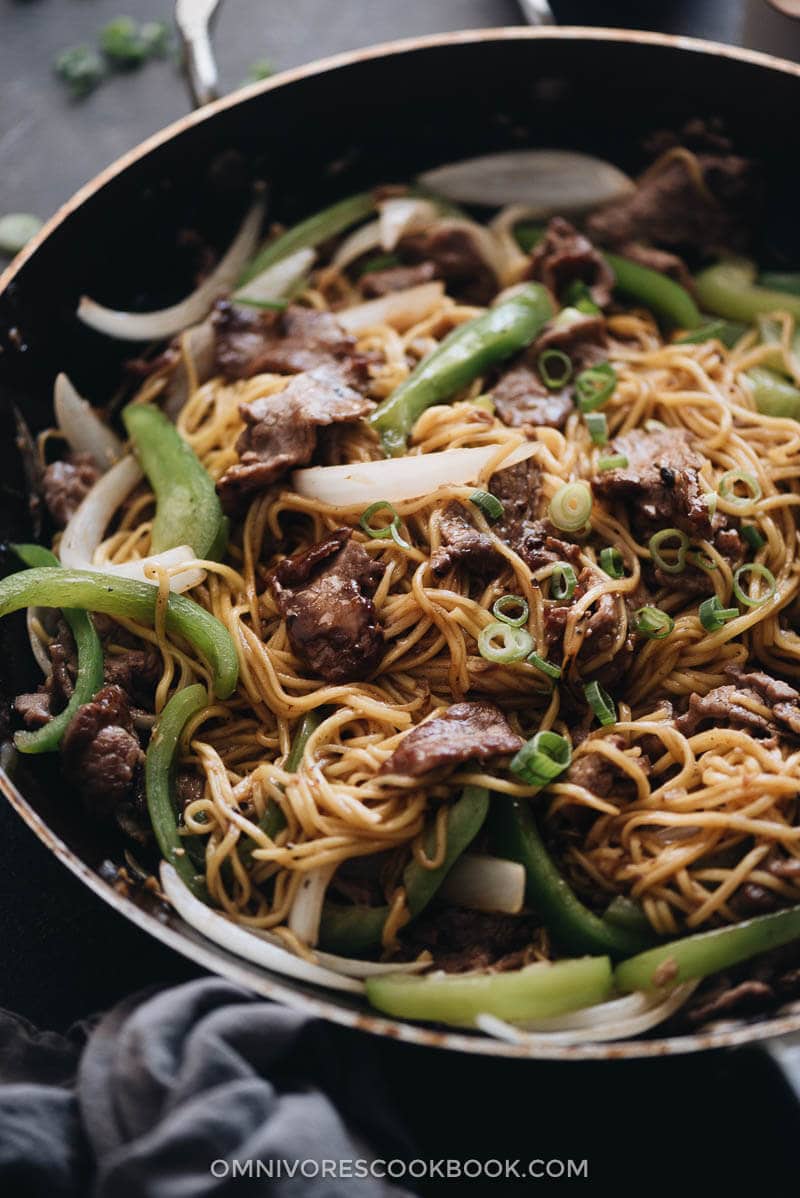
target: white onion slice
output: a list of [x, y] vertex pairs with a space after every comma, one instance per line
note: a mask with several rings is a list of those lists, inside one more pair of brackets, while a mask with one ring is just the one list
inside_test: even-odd
[[88, 454], [97, 468], [104, 471], [122, 456], [123, 448], [122, 442], [87, 401], [80, 396], [66, 374], [60, 373], [56, 379], [54, 387], [54, 409], [58, 427], [75, 453]]
[[28, 607], [26, 611], [26, 624], [31, 650], [36, 661], [46, 678], [52, 676], [52, 661], [44, 644], [37, 634], [33, 622], [35, 618], [42, 625], [48, 609], [40, 607]]
[[338, 323], [351, 334], [357, 334], [381, 324], [387, 324], [401, 332], [405, 331], [426, 318], [438, 305], [444, 293], [444, 284], [438, 280], [400, 291], [392, 292], [378, 298], [335, 313]]
[[[429, 494], [442, 486], [467, 484], [477, 479], [489, 461], [497, 454], [498, 445], [490, 445], [476, 448], [458, 449], [329, 467], [313, 467], [294, 471], [291, 484], [298, 494], [332, 506], [347, 508], [363, 507], [378, 499], [396, 502]], [[498, 469], [505, 469], [534, 455], [539, 449], [537, 442], [527, 442], [506, 457]]]
[[[94, 555], [115, 512], [142, 478], [142, 472], [133, 455], [126, 455], [101, 476], [90, 490], [65, 528], [59, 547], [59, 557], [64, 567], [98, 571], [154, 583], [145, 573], [145, 566], [154, 563], [170, 568], [194, 559], [196, 555], [190, 546], [179, 546], [138, 561], [116, 565], [105, 564], [99, 567], [94, 564]], [[204, 572], [192, 567], [170, 578], [170, 590], [183, 591], [203, 580]]]
[[[315, 962], [347, 977], [364, 978], [400, 972], [405, 973], [418, 973], [430, 969], [433, 963], [429, 961], [400, 961], [384, 962], [366, 961], [356, 958], [348, 958], [320, 950], [314, 949]], [[251, 928], [252, 933], [268, 942], [290, 950], [288, 945], [279, 936], [267, 929]]]
[[478, 1016], [475, 1021], [476, 1027], [494, 1037], [516, 1044], [543, 1049], [549, 1046], [599, 1042], [631, 1038], [651, 1029], [671, 1016], [685, 1003], [699, 984], [694, 981], [675, 988], [666, 997], [639, 992], [566, 1015], [538, 1021], [512, 1024], [488, 1014]]
[[449, 232], [461, 232], [471, 240], [475, 251], [500, 282], [505, 282], [506, 254], [503, 247], [490, 228], [473, 221], [460, 218], [447, 218], [437, 222], [437, 229], [445, 234]]
[[184, 345], [177, 365], [171, 374], [162, 397], [164, 411], [174, 422], [190, 396], [190, 376], [186, 366], [185, 355], [189, 356], [192, 362], [194, 379], [199, 387], [213, 376], [215, 365], [215, 336], [212, 318], [208, 317], [203, 321], [186, 329], [181, 336]]
[[364, 983], [311, 963], [281, 947], [266, 941], [214, 911], [192, 895], [169, 864], [162, 861], [160, 869], [161, 884], [167, 899], [181, 917], [197, 931], [236, 956], [276, 973], [333, 989], [355, 993], [364, 993]]
[[279, 301], [290, 295], [307, 275], [316, 258], [316, 251], [311, 248], [302, 248], [279, 260], [257, 275], [234, 293], [231, 298], [235, 301], [249, 301], [264, 302]]
[[203, 320], [217, 299], [235, 284], [245, 264], [255, 251], [265, 211], [265, 199], [261, 195], [251, 207], [231, 245], [216, 267], [194, 292], [178, 303], [167, 308], [146, 313], [127, 312], [110, 309], [85, 296], [81, 298], [77, 312], [79, 319], [98, 331], [123, 340], [140, 341], [160, 340], [171, 337], [188, 327]]
[[317, 943], [324, 899], [328, 885], [335, 870], [336, 866], [328, 866], [308, 871], [303, 877], [291, 907], [287, 921], [288, 928], [306, 945], [313, 946]]
[[526, 876], [524, 867], [517, 862], [488, 855], [466, 853], [461, 856], [448, 874], [440, 890], [441, 896], [456, 905], [483, 912], [518, 914], [522, 909], [524, 901]]
[[393, 251], [403, 237], [423, 229], [435, 222], [439, 214], [438, 208], [432, 201], [416, 197], [392, 197], [380, 203], [379, 208], [380, 243], [383, 250], [388, 252]]
[[341, 271], [363, 255], [381, 246], [381, 228], [379, 220], [374, 220], [358, 228], [345, 239], [338, 248], [331, 261], [331, 266]]
[[499, 207], [519, 203], [535, 205], [540, 216], [583, 211], [609, 203], [629, 193], [634, 187], [632, 180], [610, 163], [592, 156], [569, 150], [539, 149], [500, 152], [440, 166], [419, 176], [419, 181], [425, 188], [456, 202]]

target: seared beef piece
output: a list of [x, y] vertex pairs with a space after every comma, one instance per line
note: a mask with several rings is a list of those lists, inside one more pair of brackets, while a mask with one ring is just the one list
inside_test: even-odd
[[126, 696], [120, 687], [106, 684], [90, 702], [80, 707], [66, 729], [61, 748], [66, 776], [75, 784], [92, 814], [103, 820], [113, 817], [118, 804], [131, 799], [137, 775], [144, 758], [139, 742], [134, 733], [131, 715]]
[[800, 858], [788, 855], [782, 847], [776, 845], [770, 852], [760, 867], [780, 879], [796, 882], [800, 882]]
[[218, 482], [217, 487], [225, 508], [234, 509], [243, 495], [265, 488], [292, 468], [310, 461], [317, 444], [317, 429], [341, 422], [352, 422], [367, 414], [374, 408], [374, 404], [345, 383], [341, 375], [331, 367], [320, 367], [293, 379], [283, 391], [240, 406], [240, 413], [247, 425], [235, 445], [241, 460], [228, 469]]
[[567, 221], [560, 217], [554, 217], [549, 223], [544, 236], [535, 246], [531, 255], [530, 278], [543, 283], [560, 301], [567, 286], [574, 281], [581, 281], [587, 284], [593, 301], [601, 307], [609, 304], [614, 283], [614, 274], [587, 237], [580, 233]]
[[445, 280], [448, 292], [454, 293], [466, 302], [482, 306], [488, 305], [498, 290], [499, 284], [494, 272], [487, 263], [471, 230], [458, 224], [441, 223], [428, 230], [407, 236], [402, 240], [400, 248], [405, 256], [415, 263], [432, 263], [435, 269], [436, 276]]
[[771, 890], [756, 883], [748, 882], [741, 886], [735, 891], [728, 904], [737, 914], [745, 918], [775, 911], [785, 904], [784, 898]]
[[153, 645], [146, 644], [143, 648], [128, 650], [120, 654], [106, 653], [104, 660], [104, 678], [106, 683], [117, 685], [124, 691], [131, 704], [152, 711], [154, 690], [162, 672], [162, 661], [160, 653]]
[[362, 294], [367, 298], [378, 298], [393, 292], [405, 290], [431, 281], [437, 277], [437, 267], [432, 261], [423, 261], [414, 266], [399, 266], [377, 271], [369, 271], [361, 276], [359, 283]]
[[456, 565], [462, 566], [470, 573], [480, 577], [486, 577], [497, 573], [503, 568], [504, 560], [488, 535], [475, 527], [468, 519], [461, 505], [454, 502], [447, 505], [441, 516], [439, 525], [441, 540], [439, 548], [431, 557], [431, 570], [437, 576], [443, 576]]
[[674, 253], [635, 241], [631, 241], [619, 246], [618, 253], [624, 258], [671, 278], [691, 293], [694, 291], [693, 279], [688, 267], [681, 257]]
[[[676, 719], [675, 725], [685, 736], [692, 736], [706, 720], [713, 720], [723, 725], [746, 729], [759, 736], [782, 735], [800, 736], [800, 693], [788, 684], [759, 671], [747, 672], [735, 666], [728, 666], [725, 672], [735, 681], [713, 689], [704, 696], [694, 694], [690, 697], [688, 710]], [[745, 706], [748, 700], [752, 703], [772, 709], [771, 719]]]
[[100, 475], [89, 454], [71, 454], [67, 459], [51, 463], [44, 471], [42, 478], [42, 487], [45, 501], [54, 523], [59, 527], [64, 528]]
[[711, 991], [695, 997], [686, 1009], [685, 1016], [690, 1025], [695, 1026], [714, 1020], [741, 1017], [759, 1012], [776, 997], [771, 987], [765, 981], [745, 980], [732, 987], [722, 979]]
[[54, 713], [51, 709], [51, 697], [46, 687], [42, 686], [37, 692], [20, 694], [14, 700], [13, 706], [18, 715], [22, 718], [26, 728], [33, 729], [38, 728], [49, 722]]
[[490, 478], [489, 490], [502, 503], [504, 511], [498, 525], [499, 535], [512, 544], [511, 534], [525, 524], [536, 520], [539, 506], [540, 470], [532, 458], [500, 470]]
[[351, 540], [351, 529], [343, 528], [331, 533], [310, 548], [280, 562], [271, 573], [270, 586], [279, 611], [285, 621], [293, 651], [308, 664], [313, 673], [332, 683], [342, 683], [367, 677], [379, 664], [383, 646], [383, 634], [372, 599], [385, 569], [367, 554], [360, 544]]
[[623, 454], [628, 460], [628, 466], [598, 474], [591, 482], [595, 494], [609, 501], [622, 500], [627, 506], [635, 527], [642, 528], [676, 526], [694, 537], [707, 537], [712, 534], [713, 526], [700, 484], [699, 471], [704, 459], [691, 447], [689, 435], [683, 430], [666, 428], [651, 432], [635, 429], [615, 439], [609, 447], [608, 454]]
[[[581, 787], [600, 797], [607, 797], [616, 786], [625, 785], [627, 777], [618, 771], [610, 759], [598, 752], [588, 752], [574, 759], [562, 780]], [[618, 734], [613, 734], [603, 739], [622, 751], [626, 748], [625, 738]], [[643, 757], [638, 757], [637, 762], [645, 772], [649, 772], [649, 761]]]
[[589, 216], [586, 222], [587, 234], [603, 244], [619, 246], [632, 241], [649, 241], [669, 246], [686, 246], [705, 252], [741, 244], [743, 232], [750, 222], [756, 197], [755, 174], [752, 163], [736, 155], [699, 153], [694, 158], [678, 154], [662, 159], [646, 171], [630, 195]]
[[580, 546], [563, 541], [556, 534], [558, 530], [548, 521], [535, 521], [524, 526], [514, 547], [532, 571], [536, 572], [548, 565], [563, 561], [578, 569], [580, 564]]
[[466, 702], [456, 704], [421, 724], [405, 735], [393, 753], [381, 768], [380, 773], [419, 777], [443, 768], [452, 769], [469, 760], [485, 761], [496, 756], [513, 754], [519, 750], [524, 742], [511, 728], [502, 712], [493, 704], [486, 702]]
[[362, 381], [366, 372], [366, 359], [355, 351], [356, 340], [343, 330], [332, 314], [291, 304], [284, 312], [262, 311], [235, 306], [225, 300], [217, 303], [213, 319], [216, 342], [216, 360], [218, 369], [226, 379], [248, 378], [260, 373], [295, 374], [337, 364], [349, 383]]
[[455, 907], [435, 906], [411, 923], [400, 935], [404, 956], [411, 960], [427, 948], [434, 954], [437, 968], [454, 973], [491, 967], [497, 970], [520, 968], [531, 959], [530, 950], [536, 931], [536, 922], [530, 917], [483, 913]]
[[693, 1027], [714, 1019], [740, 1017], [762, 1011], [778, 1002], [786, 1002], [800, 997], [800, 942], [794, 942], [763, 954], [723, 974], [718, 974], [706, 981], [690, 999], [680, 1013], [680, 1022]]
[[183, 812], [190, 803], [202, 798], [204, 791], [204, 783], [202, 778], [191, 770], [182, 769], [177, 772], [175, 779], [175, 796], [179, 811]]
[[14, 707], [28, 728], [35, 728], [46, 724], [52, 716], [61, 711], [72, 696], [77, 669], [77, 654], [71, 632], [64, 619], [59, 619], [55, 636], [47, 648], [52, 664], [52, 672], [35, 693], [18, 695], [14, 701]]

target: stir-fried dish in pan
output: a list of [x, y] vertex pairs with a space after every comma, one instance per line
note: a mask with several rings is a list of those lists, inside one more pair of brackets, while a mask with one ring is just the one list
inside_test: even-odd
[[587, 156], [548, 151], [501, 155], [504, 178], [529, 186], [530, 205], [478, 206], [484, 187], [497, 191], [498, 157], [441, 167], [413, 185], [389, 185], [347, 198], [259, 244], [267, 203], [260, 189], [232, 245], [187, 300], [161, 312], [123, 313], [84, 298], [77, 315], [96, 331], [152, 347], [129, 365], [130, 399], [116, 421], [86, 403], [63, 374], [55, 386], [56, 427], [39, 436], [43, 491], [55, 530], [51, 547], [15, 546], [22, 568], [0, 582], [0, 615], [26, 609], [31, 646], [46, 677], [35, 692], [17, 697], [19, 753], [57, 753], [90, 818], [117, 825], [128, 839], [128, 873], [159, 876], [164, 896], [187, 921], [235, 953], [290, 976], [365, 994], [380, 1011], [518, 1038], [603, 1039], [765, 1008], [800, 994], [800, 574], [797, 515], [800, 499], [800, 274], [760, 271], [744, 254], [758, 202], [758, 171], [713, 127], [694, 122], [679, 136], [654, 138], [655, 159], [636, 182]]

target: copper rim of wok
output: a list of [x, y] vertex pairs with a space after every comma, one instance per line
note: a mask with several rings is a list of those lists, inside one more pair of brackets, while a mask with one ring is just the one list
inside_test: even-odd
[[[800, 1001], [789, 1005], [769, 1017], [720, 1021], [707, 1030], [669, 1037], [542, 1047], [508, 1043], [477, 1034], [444, 1031], [379, 1016], [361, 1003], [281, 978], [236, 957], [199, 936], [171, 911], [167, 918], [120, 894], [59, 837], [1, 769], [0, 790], [41, 842], [88, 887], [124, 917], [197, 964], [263, 996], [336, 1023], [415, 1044], [491, 1056], [564, 1060], [610, 1060], [648, 1058], [736, 1046], [800, 1031]], [[687, 54], [714, 55], [800, 79], [800, 64], [752, 51], [703, 40], [627, 30], [551, 26], [542, 29], [518, 27], [474, 30], [406, 39], [326, 58], [249, 86], [188, 115], [141, 143], [93, 178], [59, 210], [0, 277], [0, 297], [51, 235], [90, 198], [141, 160], [193, 126], [213, 121], [216, 116], [261, 94], [366, 61], [400, 56], [421, 50], [454, 48], [484, 42], [596, 42], [599, 48], [621, 44], [667, 48]]]

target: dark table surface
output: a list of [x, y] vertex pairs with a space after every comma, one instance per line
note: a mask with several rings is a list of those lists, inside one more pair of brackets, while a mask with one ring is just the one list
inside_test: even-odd
[[[665, 1183], [781, 1178], [789, 1175], [797, 1129], [796, 1113], [778, 1079], [755, 1049], [661, 1062], [575, 1066], [516, 1064], [452, 1057], [388, 1042], [381, 1049], [388, 1082], [426, 1150], [438, 1156], [516, 1156], [530, 1153], [591, 1159], [591, 1180], [629, 1182], [646, 1154]], [[185, 112], [188, 102], [179, 70], [172, 60], [149, 64], [139, 73], [114, 77], [83, 103], [69, 103], [50, 66], [59, 49], [94, 38], [100, 26], [123, 10], [143, 19], [169, 19], [170, 5], [157, 0], [0, 0], [0, 212], [29, 211], [45, 217], [94, 173], [145, 136]], [[123, 921], [60, 866], [4, 803], [0, 807], [0, 1003], [46, 1027], [64, 1028], [73, 1020], [106, 1007], [138, 987], [189, 979], [200, 971]], [[514, 0], [233, 0], [226, 0], [216, 25], [215, 42], [224, 88], [235, 88], [256, 58], [268, 57], [279, 70], [334, 52], [397, 37], [452, 29], [519, 23]], [[561, 21], [647, 27], [736, 42], [743, 36], [745, 5], [738, 0], [648, 3], [643, 0], [554, 0], [553, 7]], [[360, 1034], [338, 1030], [332, 1034], [346, 1068], [358, 1069]], [[732, 1156], [722, 1146], [744, 1116], [750, 1150]]]

